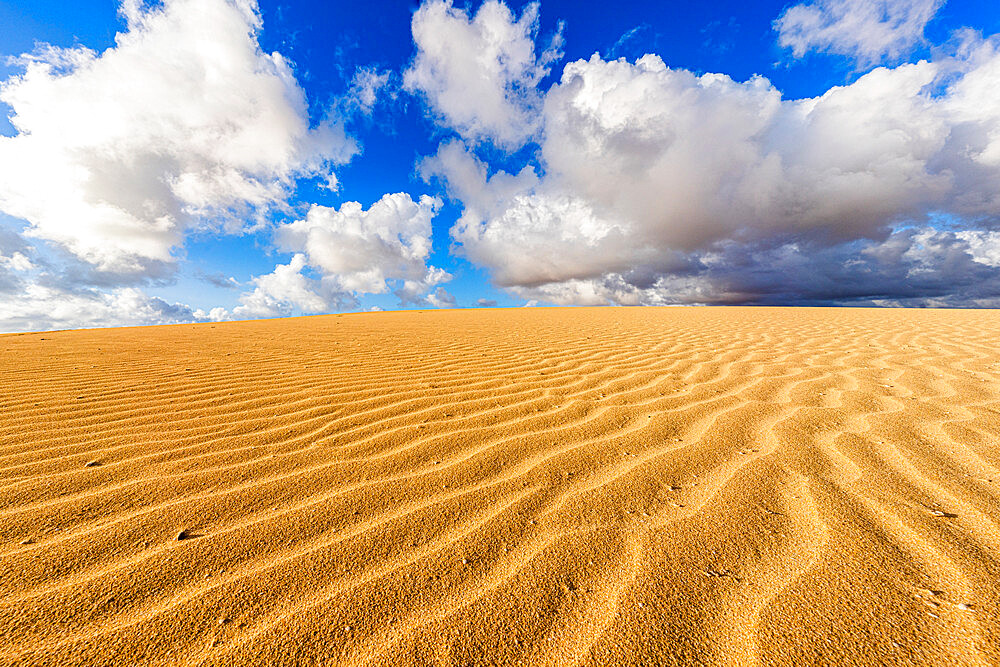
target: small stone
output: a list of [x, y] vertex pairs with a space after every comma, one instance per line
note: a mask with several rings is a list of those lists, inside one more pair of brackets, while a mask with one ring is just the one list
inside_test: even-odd
[[181, 529], [178, 533], [175, 539], [178, 541], [189, 539], [193, 536], [185, 529]]
[[224, 625], [230, 622], [230, 619], [227, 617], [221, 617], [217, 620], [219, 625]]
[[20, 541], [21, 546], [22, 545], [29, 545], [34, 543], [34, 540], [30, 538], [26, 538]]
[[102, 463], [98, 460], [93, 460], [86, 463], [84, 467], [98, 467], [102, 465]]

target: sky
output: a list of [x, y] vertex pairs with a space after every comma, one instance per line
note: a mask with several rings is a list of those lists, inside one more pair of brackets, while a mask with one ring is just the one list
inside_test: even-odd
[[805, 0], [801, 2], [527, 2], [211, 0], [0, 0], [0, 332], [224, 320], [390, 309], [551, 305], [809, 305], [1000, 307], [1000, 3], [977, 0]]

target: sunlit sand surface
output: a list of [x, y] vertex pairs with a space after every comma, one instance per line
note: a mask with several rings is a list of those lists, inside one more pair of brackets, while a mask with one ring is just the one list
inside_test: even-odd
[[1000, 311], [716, 308], [607, 308], [380, 313], [247, 322], [0, 336], [0, 665], [248, 664], [457, 665], [692, 664], [1000, 664]]

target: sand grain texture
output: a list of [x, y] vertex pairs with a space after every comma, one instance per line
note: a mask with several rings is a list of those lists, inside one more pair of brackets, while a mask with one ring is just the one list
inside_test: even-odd
[[360, 314], [265, 321], [0, 336], [0, 665], [153, 665], [322, 664], [337, 665], [1000, 664], [1000, 311], [721, 308], [637, 309], [534, 309]]

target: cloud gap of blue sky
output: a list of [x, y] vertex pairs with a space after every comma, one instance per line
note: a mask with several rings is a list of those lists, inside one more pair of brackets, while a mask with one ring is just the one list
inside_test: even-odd
[[778, 304], [1000, 307], [1000, 58], [1000, 6], [970, 0], [802, 0], [797, 3], [592, 3], [563, 0], [367, 4], [280, 0], [87, 0], [77, 3], [0, 1], [0, 310], [0, 331], [252, 318], [353, 310], [498, 305]]

